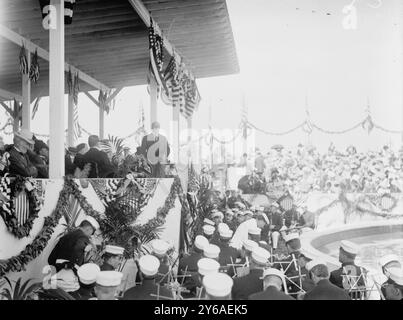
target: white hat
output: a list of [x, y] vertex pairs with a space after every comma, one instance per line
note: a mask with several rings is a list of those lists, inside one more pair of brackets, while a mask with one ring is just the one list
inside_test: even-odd
[[279, 204], [277, 202], [273, 202], [269, 205], [271, 206], [275, 206], [273, 207], [279, 208]]
[[259, 264], [263, 264], [262, 265], [267, 263], [269, 258], [270, 258], [270, 253], [266, 250], [264, 248], [258, 247], [253, 249], [252, 254], [251, 256], [254, 261]]
[[360, 249], [359, 246], [350, 241], [344, 240], [342, 240], [340, 246], [344, 251], [353, 255], [357, 255]]
[[249, 215], [253, 216], [253, 212], [249, 210], [245, 210], [244, 213], [244, 215]]
[[79, 278], [80, 282], [86, 285], [91, 284], [96, 282], [97, 276], [97, 275], [100, 271], [100, 267], [97, 265], [93, 263], [86, 263], [79, 267], [78, 271], [77, 269], [77, 274]]
[[394, 254], [388, 254], [383, 256], [379, 259], [379, 263], [381, 267], [383, 267], [389, 263], [392, 262], [400, 262], [398, 256]]
[[205, 276], [212, 273], [216, 273], [219, 271], [220, 265], [217, 261], [209, 258], [201, 258], [197, 263], [198, 269], [198, 273], [204, 276]]
[[155, 256], [149, 255], [143, 255], [139, 260], [140, 271], [145, 275], [148, 276], [152, 276], [156, 275], [159, 269], [160, 265], [160, 261]]
[[255, 241], [251, 240], [246, 240], [243, 242], [243, 246], [246, 250], [251, 251], [255, 250], [254, 249], [258, 247], [258, 245]]
[[299, 234], [297, 233], [291, 233], [286, 235], [285, 234], [284, 239], [286, 243], [292, 240], [299, 239]]
[[214, 233], [215, 229], [213, 226], [209, 225], [204, 225], [203, 228], [203, 232], [207, 235], [212, 235]]
[[80, 287], [78, 280], [72, 269], [61, 269], [56, 275], [57, 282], [56, 283], [57, 287], [67, 292], [72, 292], [78, 290]]
[[262, 279], [266, 278], [268, 276], [275, 276], [279, 277], [282, 281], [283, 283], [285, 280], [285, 276], [283, 272], [277, 269], [273, 268], [269, 268], [265, 270], [264, 270], [263, 274]]
[[398, 268], [394, 267], [396, 268], [391, 268], [388, 270], [390, 274], [390, 279], [394, 281], [397, 284], [401, 286], [403, 286], [403, 270], [402, 268]]
[[306, 263], [305, 268], [309, 271], [311, 271], [313, 267], [317, 266], [318, 265], [323, 265], [327, 266], [327, 263], [323, 260], [319, 259], [316, 259], [312, 260]]
[[123, 255], [125, 249], [122, 247], [111, 245], [106, 245], [105, 248], [105, 253], [109, 253], [115, 255]]
[[203, 250], [205, 246], [209, 245], [208, 239], [203, 236], [199, 235], [197, 236], [196, 236], [194, 244], [199, 250]]
[[99, 285], [107, 287], [115, 287], [120, 285], [123, 277], [123, 273], [115, 271], [100, 271], [97, 275], [96, 279], [96, 283]]
[[96, 231], [97, 230], [100, 228], [99, 224], [96, 219], [90, 216], [86, 216], [84, 219], [84, 220], [89, 222], [93, 227]]
[[266, 246], [269, 244], [265, 241], [262, 240], [257, 243], [260, 245]]
[[204, 224], [214, 226], [215, 224], [213, 221], [207, 218], [206, 218], [203, 220]]
[[219, 231], [220, 237], [226, 239], [232, 238], [233, 232], [233, 231], [229, 229], [227, 229]]
[[214, 259], [218, 258], [220, 253], [220, 249], [218, 246], [211, 244], [207, 245], [209, 246], [204, 247], [203, 252], [205, 257], [209, 258]]
[[228, 296], [231, 292], [233, 284], [233, 279], [229, 276], [227, 274], [221, 273], [213, 273], [215, 274], [210, 274], [204, 277], [203, 280], [203, 285], [206, 291], [206, 293], [214, 297], [224, 297]]
[[63, 259], [56, 259], [55, 263], [57, 264], [61, 264], [67, 262], [69, 262], [69, 260]]
[[218, 232], [225, 231], [223, 230], [228, 230], [229, 228], [229, 226], [225, 223], [219, 223], [217, 228], [218, 230]]
[[256, 208], [258, 209], [256, 210], [260, 211], [264, 211], [264, 207], [262, 206], [260, 206]]
[[23, 140], [32, 145], [36, 142], [33, 139], [33, 133], [30, 131], [26, 129], [22, 129], [18, 132], [14, 132], [14, 136], [15, 136]]
[[261, 229], [257, 227], [252, 227], [248, 229], [248, 233], [252, 235], [261, 235]]
[[224, 218], [224, 214], [222, 212], [218, 211], [217, 211], [215, 212], [210, 216], [213, 218], [213, 219], [217, 217], [220, 217], [222, 219]]
[[153, 253], [157, 254], [158, 255], [165, 255], [169, 248], [169, 243], [163, 240], [158, 239], [154, 239], [156, 240], [152, 241], [151, 245]]

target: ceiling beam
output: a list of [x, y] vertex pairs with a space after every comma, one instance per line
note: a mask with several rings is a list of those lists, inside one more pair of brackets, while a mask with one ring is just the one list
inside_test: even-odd
[[[37, 50], [38, 56], [48, 61], [49, 61], [49, 52], [38, 46], [33, 43], [27, 39], [15, 32], [7, 28], [0, 24], [0, 36], [1, 36], [20, 46], [24, 44], [27, 50], [33, 53]], [[85, 82], [97, 89], [106, 91], [111, 89], [107, 87], [107, 86], [78, 69], [72, 65], [65, 63], [65, 72], [70, 70], [74, 73], [78, 73], [80, 79]]]
[[0, 98], [2, 98], [2, 100], [6, 100], [7, 101], [15, 99], [18, 101], [22, 101], [22, 96], [6, 90], [0, 88]]

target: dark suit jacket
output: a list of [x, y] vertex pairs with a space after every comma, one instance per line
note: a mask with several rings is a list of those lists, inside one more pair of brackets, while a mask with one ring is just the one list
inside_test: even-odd
[[[235, 264], [237, 259], [237, 258], [241, 258], [241, 255], [239, 251], [233, 247], [229, 246], [229, 244], [227, 243], [222, 243], [221, 240], [218, 244], [220, 251], [218, 262], [220, 263], [220, 266], [227, 266], [231, 264]], [[227, 274], [232, 277], [234, 274], [234, 267], [230, 266], [229, 266], [227, 270]], [[232, 257], [232, 262], [231, 260]]]
[[329, 280], [325, 279], [318, 282], [316, 286], [309, 292], [304, 295], [304, 300], [351, 300], [346, 290], [344, 290], [334, 285], [329, 281]]
[[61, 237], [49, 256], [48, 261], [49, 265], [55, 265], [57, 259], [64, 259], [69, 261], [74, 264], [81, 266], [84, 262], [85, 253], [84, 250], [86, 246], [90, 243], [89, 238], [85, 235], [81, 229], [77, 229]]
[[[357, 277], [361, 275], [361, 268], [351, 263], [346, 263], [348, 264], [342, 264], [342, 267], [338, 269], [331, 272], [329, 280], [330, 282], [340, 288], [343, 288], [343, 279], [342, 275], [345, 274], [343, 268], [343, 267], [348, 266], [356, 267], [355, 268]], [[359, 286], [365, 286], [364, 280], [361, 277], [357, 284]]]
[[[157, 300], [157, 297], [151, 295], [157, 295], [158, 291], [158, 287], [155, 283], [154, 279], [144, 279], [141, 285], [137, 285], [129, 289], [124, 293], [123, 300]], [[167, 300], [166, 296], [167, 297], [173, 298], [171, 291], [166, 288], [159, 286], [159, 292], [160, 300]]]
[[10, 176], [14, 176], [19, 175], [25, 177], [32, 177], [36, 178], [37, 176], [37, 171], [36, 169], [29, 159], [29, 158], [27, 154], [23, 154], [16, 150], [14, 146], [13, 146], [8, 151], [10, 155], [9, 160], [9, 170]]
[[[111, 163], [106, 153], [95, 148], [90, 148], [89, 150], [83, 157], [85, 163], [91, 163], [91, 170], [88, 178], [102, 178], [111, 177], [114, 172], [114, 168]], [[96, 167], [93, 165], [96, 164]], [[98, 173], [95, 171], [98, 170]]]
[[278, 291], [275, 287], [271, 286], [270, 286], [264, 291], [253, 294], [248, 297], [248, 300], [295, 300], [290, 296], [286, 294], [282, 291]]
[[252, 294], [263, 291], [263, 280], [259, 278], [261, 278], [263, 274], [263, 270], [256, 269], [252, 269], [248, 275], [234, 279], [234, 283], [232, 289], [232, 300], [246, 300]]
[[103, 271], [113, 271], [116, 269], [113, 266], [106, 262], [105, 262], [101, 265], [100, 270]]
[[[154, 134], [149, 134], [144, 136], [143, 135], [140, 151], [141, 149], [141, 154], [146, 158], [144, 159], [148, 159], [147, 156], [148, 151], [151, 146], [159, 140], [154, 140], [153, 135]], [[167, 143], [167, 152], [166, 156], [168, 157], [170, 153], [170, 150], [169, 143]], [[158, 157], [159, 155], [159, 151], [158, 149], [155, 153], [155, 156]]]

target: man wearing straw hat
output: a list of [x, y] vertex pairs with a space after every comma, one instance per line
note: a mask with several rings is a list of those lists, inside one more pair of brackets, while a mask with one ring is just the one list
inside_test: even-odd
[[263, 284], [262, 277], [264, 268], [268, 265], [270, 254], [267, 250], [259, 247], [255, 247], [252, 252], [249, 266], [250, 270], [249, 274], [245, 276], [234, 279], [234, 284], [232, 288], [232, 298], [235, 300], [245, 300], [252, 294], [263, 291]]
[[105, 250], [103, 257], [104, 262], [103, 263], [100, 267], [101, 271], [108, 271], [117, 270], [122, 261], [124, 252], [124, 248], [122, 247], [111, 245], [106, 245]]
[[158, 285], [155, 281], [160, 265], [160, 261], [155, 256], [149, 255], [144, 255], [139, 260], [139, 265], [140, 271], [143, 277], [142, 285], [137, 285], [129, 289], [124, 293], [123, 300], [158, 300], [163, 299], [168, 300], [173, 299], [172, 292], [166, 288]]
[[32, 149], [34, 145], [33, 135], [30, 131], [22, 128], [19, 132], [14, 132], [13, 146], [8, 150], [9, 156], [9, 170], [10, 176], [15, 176], [17, 175], [25, 177], [37, 177], [38, 173], [36, 168], [29, 159], [27, 152]]
[[283, 292], [283, 288], [285, 288], [285, 277], [283, 272], [279, 270], [272, 268], [268, 268], [263, 273], [263, 283], [264, 291], [253, 294], [248, 297], [248, 300], [294, 300], [292, 297]]

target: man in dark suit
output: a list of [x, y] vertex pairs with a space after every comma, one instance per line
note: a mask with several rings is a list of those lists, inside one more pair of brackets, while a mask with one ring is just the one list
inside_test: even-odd
[[232, 288], [232, 296], [233, 300], [246, 300], [251, 295], [255, 293], [263, 291], [263, 282], [262, 277], [264, 268], [267, 266], [270, 255], [268, 251], [262, 248], [258, 247], [253, 249], [249, 266], [250, 270], [249, 274], [238, 278], [234, 278], [234, 284]]
[[315, 284], [315, 287], [310, 291], [305, 294], [304, 300], [351, 300], [351, 299], [346, 290], [344, 290], [332, 284], [329, 280], [329, 271], [327, 267], [324, 262], [318, 261], [312, 261], [307, 264], [311, 265], [307, 268], [310, 270], [310, 274], [311, 278]]
[[140, 271], [143, 277], [142, 283], [141, 285], [137, 285], [129, 289], [124, 293], [123, 300], [163, 300], [161, 299], [169, 300], [173, 300], [173, 296], [171, 291], [164, 287], [160, 286], [156, 284], [155, 279], [157, 275], [160, 263], [158, 259], [151, 255], [146, 255], [139, 258], [139, 263]]
[[21, 131], [14, 134], [14, 144], [8, 149], [9, 157], [8, 159], [9, 163], [9, 172], [12, 177], [17, 175], [25, 177], [32, 177], [36, 178], [38, 174], [38, 170], [36, 168], [31, 162], [28, 156], [27, 152], [32, 150], [34, 144], [33, 135], [30, 131], [21, 128]]
[[269, 268], [264, 271], [263, 275], [264, 287], [264, 291], [253, 294], [248, 297], [248, 300], [294, 300], [292, 297], [284, 293], [282, 289], [285, 283], [285, 277], [283, 272], [279, 270], [273, 268]]
[[56, 266], [56, 262], [58, 259], [62, 259], [66, 260], [75, 265], [80, 266], [84, 263], [85, 253], [86, 248], [90, 243], [90, 238], [95, 232], [99, 227], [98, 223], [93, 217], [88, 216], [80, 224], [78, 229], [72, 231], [61, 237], [49, 256], [48, 261], [49, 265]]
[[108, 156], [105, 152], [100, 150], [99, 143], [99, 138], [95, 135], [91, 135], [88, 139], [89, 148], [90, 148], [88, 152], [84, 154], [83, 159], [85, 163], [91, 163], [91, 170], [88, 178], [104, 178], [113, 177], [114, 173], [114, 168], [109, 159]]
[[167, 158], [170, 153], [170, 148], [166, 137], [159, 133], [160, 128], [160, 124], [157, 122], [153, 122], [151, 126], [152, 132], [142, 138], [141, 149], [141, 153], [144, 157], [150, 163], [152, 170], [152, 176], [159, 178], [165, 176], [164, 171], [164, 165], [168, 163]]

